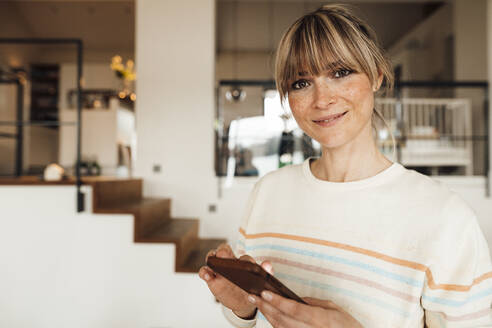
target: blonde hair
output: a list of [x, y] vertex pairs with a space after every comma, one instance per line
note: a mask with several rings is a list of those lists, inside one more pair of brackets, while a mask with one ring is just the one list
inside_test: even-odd
[[[297, 78], [300, 72], [305, 72], [311, 75], [318, 75], [327, 70], [344, 69], [365, 73], [374, 86], [378, 87], [378, 78], [381, 73], [387, 92], [393, 90], [394, 78], [391, 63], [384, 53], [372, 28], [362, 20], [354, 15], [347, 5], [329, 4], [323, 6], [315, 11], [302, 16], [289, 27], [282, 37], [277, 50], [275, 69], [275, 77], [277, 89], [279, 91], [282, 103], [285, 101], [292, 81]], [[393, 150], [395, 154], [395, 140], [390, 128], [380, 112], [374, 107], [372, 118], [373, 132], [377, 130], [374, 118], [379, 118], [387, 128], [391, 135], [393, 143]]]

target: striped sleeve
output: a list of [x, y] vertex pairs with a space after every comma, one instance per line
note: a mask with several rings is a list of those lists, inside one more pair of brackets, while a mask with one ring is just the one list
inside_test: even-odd
[[225, 317], [233, 326], [233, 327], [242, 328], [251, 328], [256, 326], [256, 316], [254, 319], [248, 320], [243, 319], [237, 316], [232, 310], [228, 308], [223, 305], [221, 305], [223, 313]]
[[464, 225], [456, 224], [450, 229], [453, 233], [447, 236], [441, 246], [435, 262], [427, 271], [421, 302], [425, 312], [426, 323], [429, 328], [441, 327], [448, 328], [475, 327], [492, 327], [492, 268], [489, 249], [487, 242], [472, 210], [457, 199], [452, 211], [450, 221], [454, 223], [452, 216], [470, 217]]
[[[252, 190], [249, 195], [244, 214], [242, 219], [237, 233], [237, 237], [235, 245], [233, 248], [234, 253], [237, 258], [245, 254], [246, 254], [245, 244], [245, 240], [244, 236], [240, 232], [241, 230], [245, 230], [255, 201], [259, 185], [259, 180], [254, 186]], [[256, 317], [250, 320], [246, 320], [239, 317], [230, 309], [222, 305], [221, 304], [223, 313], [225, 317], [234, 327], [243, 328], [248, 328], [255, 327], [257, 321]]]
[[233, 248], [234, 253], [237, 258], [245, 254], [246, 254], [245, 244], [245, 240], [244, 236], [240, 231], [246, 231], [249, 219], [251, 214], [253, 210], [254, 204], [256, 200], [260, 184], [262, 180], [256, 182], [251, 191], [249, 195], [241, 221], [238, 229], [236, 233], [237, 236], [235, 245]]

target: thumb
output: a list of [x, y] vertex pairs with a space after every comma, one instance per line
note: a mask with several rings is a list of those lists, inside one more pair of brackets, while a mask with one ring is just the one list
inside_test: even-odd
[[264, 261], [263, 263], [262, 261], [261, 267], [265, 270], [272, 275], [274, 275], [273, 267], [271, 263], [268, 261]]
[[256, 262], [253, 257], [252, 257], [248, 255], [243, 255], [238, 258], [243, 261], [248, 261], [253, 263], [257, 263]]

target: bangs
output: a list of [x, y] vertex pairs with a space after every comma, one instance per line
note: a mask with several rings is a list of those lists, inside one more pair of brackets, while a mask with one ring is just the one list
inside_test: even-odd
[[[337, 32], [334, 24], [328, 26], [325, 21], [314, 15], [310, 15], [301, 21], [297, 29], [293, 34], [291, 51], [288, 57], [286, 58], [284, 80], [289, 81], [297, 78], [301, 75], [318, 75], [326, 71], [330, 71], [336, 69], [349, 69], [357, 71], [361, 70], [360, 65], [352, 53], [356, 49], [349, 49], [343, 40], [346, 39]], [[336, 33], [333, 33], [334, 29]]]
[[304, 75], [315, 76], [327, 72], [344, 69], [365, 73], [372, 82], [377, 76], [377, 70], [373, 55], [366, 43], [370, 42], [366, 33], [349, 21], [342, 18], [333, 18], [318, 11], [301, 18], [287, 31], [282, 39], [277, 53], [276, 74], [277, 87], [282, 99], [286, 97], [292, 82]]

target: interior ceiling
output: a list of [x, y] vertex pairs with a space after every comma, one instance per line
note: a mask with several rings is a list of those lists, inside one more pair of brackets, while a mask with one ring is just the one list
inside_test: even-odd
[[[0, 30], [2, 26], [1, 16], [11, 14], [16, 16], [23, 32], [17, 36], [15, 30], [9, 27], [8, 37], [26, 37], [25, 30], [29, 31], [30, 37], [51, 38], [82, 38], [86, 49], [95, 50], [105, 50], [134, 51], [135, 41], [135, 0], [2, 0], [0, 4]], [[301, 0], [217, 0], [218, 51], [229, 51], [237, 49], [241, 51], [271, 51], [277, 43], [283, 30], [297, 17], [329, 1]], [[349, 2], [357, 8], [374, 28], [384, 47], [388, 47], [413, 27], [440, 4], [451, 1], [401, 0], [351, 0], [343, 2]], [[275, 22], [272, 28], [269, 5], [275, 7]], [[234, 5], [242, 8], [236, 20], [233, 11]], [[238, 32], [234, 29], [234, 24], [238, 24]]]
[[388, 48], [420, 22], [442, 5], [450, 1], [402, 0], [370, 0], [336, 1], [302, 0], [218, 0], [218, 51], [225, 51], [273, 51], [283, 32], [294, 20], [303, 14], [316, 9], [322, 5], [331, 2], [348, 2], [374, 29], [383, 47]]
[[[135, 40], [135, 18], [134, 1], [96, 1], [92, 0], [78, 1], [46, 1], [36, 0], [24, 1], [16, 0], [14, 1], [0, 1], [0, 13], [17, 15], [20, 24], [24, 25], [21, 30], [29, 30], [31, 37], [42, 38], [82, 38], [85, 49], [98, 50], [116, 49], [123, 51], [133, 51]], [[20, 35], [15, 35], [15, 30], [10, 37], [20, 37]], [[25, 32], [21, 37], [26, 37]]]

